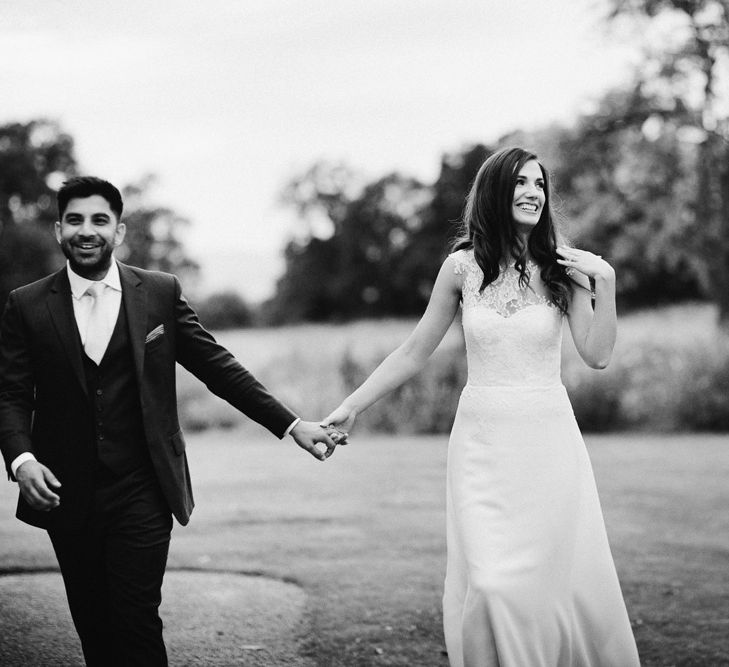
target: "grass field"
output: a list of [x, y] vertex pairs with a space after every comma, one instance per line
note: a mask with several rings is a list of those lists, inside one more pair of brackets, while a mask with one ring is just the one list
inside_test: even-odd
[[[308, 597], [304, 652], [323, 666], [399, 665], [413, 667], [444, 666], [440, 604], [445, 559], [444, 508], [446, 437], [372, 437], [354, 434], [353, 443], [322, 465], [289, 442], [251, 435], [249, 429], [190, 434], [188, 441], [197, 506], [190, 526], [174, 530], [169, 566], [255, 572], [300, 583]], [[658, 436], [625, 434], [587, 437], [613, 550], [644, 666], [690, 666], [715, 667], [729, 664], [729, 448], [726, 436]], [[0, 483], [0, 568], [53, 566], [54, 560], [44, 534], [12, 519], [15, 485]]]
[[[578, 357], [566, 326], [563, 337], [562, 374], [582, 428], [600, 430], [622, 429], [655, 431], [694, 430], [708, 427], [709, 422], [697, 417], [705, 412], [723, 414], [724, 431], [729, 427], [725, 396], [729, 391], [729, 336], [718, 328], [715, 307], [704, 304], [689, 304], [635, 313], [620, 318], [618, 340], [611, 364], [605, 371], [590, 370]], [[317, 324], [220, 332], [217, 336], [266, 386], [307, 419], [322, 419], [347, 395], [342, 368], [345, 357], [367, 372], [408, 336], [415, 324], [414, 320], [369, 320], [337, 325]], [[181, 369], [178, 379], [183, 421], [188, 430], [242, 425], [247, 422], [237, 411], [212, 395], [197, 380]], [[464, 358], [461, 324], [456, 320], [424, 374], [423, 384], [431, 390], [420, 395], [420, 410], [429, 413], [446, 406], [449, 414], [455, 412], [455, 405], [442, 406], [442, 396], [433, 385], [448, 381], [447, 394], [456, 400], [465, 377], [449, 378], [428, 371], [453, 367]], [[363, 420], [389, 424], [377, 405]], [[411, 415], [405, 426], [418, 423], [417, 414]], [[394, 399], [393, 408], [409, 410]]]

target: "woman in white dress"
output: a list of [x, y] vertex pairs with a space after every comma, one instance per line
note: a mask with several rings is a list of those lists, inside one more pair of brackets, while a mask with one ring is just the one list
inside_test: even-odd
[[590, 462], [560, 375], [561, 323], [566, 316], [579, 355], [593, 369], [607, 366], [616, 338], [615, 279], [613, 268], [598, 255], [559, 244], [551, 212], [548, 174], [533, 154], [515, 147], [494, 154], [482, 166], [467, 198], [461, 235], [439, 271], [426, 312], [411, 335], [323, 423], [349, 432], [358, 414], [420, 370], [441, 340], [461, 305], [468, 363], [468, 381], [462, 392], [449, 443], [447, 478], [447, 568], [443, 601], [444, 627], [449, 660], [454, 667], [632, 667], [640, 663], [611, 555]]

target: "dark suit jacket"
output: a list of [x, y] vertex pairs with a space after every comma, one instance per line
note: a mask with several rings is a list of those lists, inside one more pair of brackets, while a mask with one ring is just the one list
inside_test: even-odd
[[[83, 353], [75, 321], [66, 267], [54, 274], [10, 293], [0, 328], [0, 444], [7, 468], [20, 453], [31, 452], [62, 481], [60, 506], [48, 512], [34, 511], [20, 496], [17, 515], [22, 521], [45, 528], [71, 529], [88, 513], [93, 497], [95, 457], [93, 434], [89, 429], [89, 405], [82, 359]], [[118, 263], [137, 379], [144, 427], [153, 467], [171, 510], [181, 524], [186, 524], [194, 506], [184, 440], [177, 415], [175, 363], [179, 362], [212, 391], [281, 438], [296, 416], [277, 400], [204, 329], [182, 295], [179, 281], [172, 275], [138, 269]], [[145, 343], [146, 335], [162, 325], [165, 333]]]

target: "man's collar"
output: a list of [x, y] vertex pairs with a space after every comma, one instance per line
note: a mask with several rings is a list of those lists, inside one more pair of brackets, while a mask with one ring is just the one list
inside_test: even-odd
[[[72, 270], [68, 261], [66, 266], [72, 294], [75, 299], [81, 299], [88, 288], [94, 281], [90, 280], [78, 275]], [[112, 259], [111, 264], [106, 276], [99, 281], [111, 288], [121, 292], [121, 284], [118, 266], [116, 260]]]

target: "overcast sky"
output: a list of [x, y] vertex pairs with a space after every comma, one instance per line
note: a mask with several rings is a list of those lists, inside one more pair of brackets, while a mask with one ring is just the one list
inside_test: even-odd
[[491, 141], [509, 130], [535, 128], [556, 120], [567, 123], [607, 88], [627, 78], [635, 52], [604, 26], [604, 3], [599, 0], [129, 0], [0, 0], [0, 122], [50, 117], [73, 135], [82, 172], [102, 176], [121, 186], [151, 171], [160, 179], [153, 193], [155, 202], [170, 206], [193, 221], [185, 237], [189, 253], [202, 264], [205, 291], [231, 287], [253, 301], [270, 295], [282, 265], [280, 254], [294, 223], [276, 202], [285, 181], [318, 159], [344, 160], [373, 178], [396, 168], [429, 181], [436, 176], [440, 155], [476, 141]]

